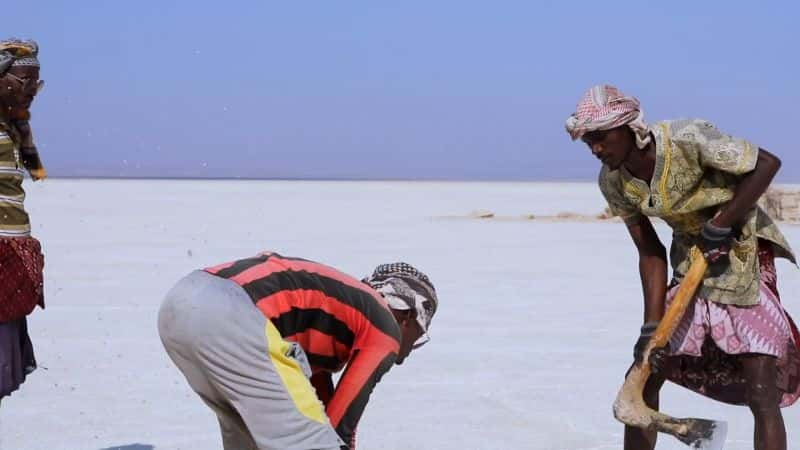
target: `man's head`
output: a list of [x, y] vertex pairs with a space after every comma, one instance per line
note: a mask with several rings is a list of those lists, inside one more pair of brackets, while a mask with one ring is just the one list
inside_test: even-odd
[[402, 339], [396, 364], [401, 364], [412, 350], [418, 348], [428, 341], [428, 329], [438, 306], [438, 301], [434, 286], [425, 274], [408, 264], [401, 262], [379, 265], [370, 276], [362, 280], [384, 296], [401, 329]]
[[637, 98], [626, 96], [614, 87], [607, 85], [597, 85], [586, 92], [577, 106], [576, 111], [566, 120], [566, 129], [573, 140], [580, 139], [588, 145], [594, 155], [612, 170], [618, 169], [634, 150], [644, 148], [649, 144], [651, 137]]
[[0, 41], [0, 117], [9, 120], [28, 120], [30, 116], [30, 107], [34, 98], [44, 85], [39, 78], [40, 65], [38, 59], [38, 45], [33, 41], [24, 41], [16, 39]]
[[590, 149], [593, 155], [612, 170], [617, 170], [628, 158], [631, 152], [636, 150], [636, 141], [632, 130], [628, 127], [623, 125], [609, 130], [601, 130], [591, 131], [584, 134], [581, 139]]

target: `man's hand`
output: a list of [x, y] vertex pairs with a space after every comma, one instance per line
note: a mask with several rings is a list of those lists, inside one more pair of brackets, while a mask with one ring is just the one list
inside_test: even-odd
[[43, 180], [47, 177], [47, 173], [41, 161], [36, 147], [24, 147], [20, 149], [20, 158], [23, 165], [28, 171], [32, 179], [35, 181]]
[[710, 264], [716, 263], [728, 257], [731, 247], [731, 242], [733, 237], [732, 228], [728, 227], [720, 227], [712, 223], [713, 219], [706, 222], [703, 227], [701, 232], [699, 245], [703, 253], [703, 255]]
[[[658, 322], [646, 322], [641, 328], [639, 337], [634, 347], [634, 364], [641, 364], [645, 350], [658, 325]], [[668, 346], [666, 345], [661, 347], [653, 348], [647, 361], [651, 367], [651, 373], [658, 373], [663, 367], [668, 356]]]

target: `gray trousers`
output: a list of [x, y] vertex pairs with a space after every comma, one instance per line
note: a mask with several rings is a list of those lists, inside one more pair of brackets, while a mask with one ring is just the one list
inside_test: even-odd
[[191, 387], [216, 414], [220, 425], [224, 450], [338, 450], [344, 444], [330, 424], [308, 378], [309, 371], [306, 357], [299, 345], [284, 341], [274, 326], [255, 306], [245, 291], [234, 282], [196, 270], [178, 282], [167, 295], [159, 311], [158, 326], [160, 337], [169, 356], [183, 374]]

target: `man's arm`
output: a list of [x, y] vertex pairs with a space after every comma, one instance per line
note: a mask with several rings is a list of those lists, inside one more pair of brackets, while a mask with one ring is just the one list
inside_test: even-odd
[[29, 122], [27, 120], [23, 121], [16, 121], [14, 124], [22, 141], [18, 143], [21, 161], [23, 165], [29, 173], [32, 179], [35, 181], [41, 180], [47, 177], [47, 173], [43, 165], [33, 140], [33, 136]]
[[310, 381], [315, 390], [320, 401], [326, 406], [329, 404], [334, 392], [334, 387], [331, 374], [328, 372], [319, 372], [311, 376]]
[[644, 298], [644, 323], [650, 323], [659, 322], [663, 315], [667, 288], [667, 256], [666, 251], [650, 221], [646, 216], [640, 214], [635, 221], [627, 224], [629, 232], [637, 248], [639, 256], [639, 269]]
[[712, 220], [712, 225], [722, 228], [729, 228], [740, 222], [747, 212], [752, 208], [767, 189], [775, 175], [781, 167], [781, 162], [779, 158], [763, 149], [759, 149], [755, 167], [752, 171], [742, 176], [740, 181], [736, 188], [733, 199], [721, 209], [720, 213]]
[[701, 231], [699, 244], [706, 259], [713, 264], [726, 259], [730, 251], [731, 241], [735, 236], [734, 225], [739, 224], [745, 215], [756, 203], [761, 195], [765, 192], [781, 165], [780, 161], [777, 157], [760, 148], [755, 158], [755, 163], [753, 169], [740, 175], [740, 179], [736, 187], [733, 198], [725, 205], [721, 207], [717, 215], [705, 223]]
[[375, 386], [381, 378], [391, 367], [396, 359], [396, 342], [390, 351], [388, 346], [381, 345], [376, 348], [357, 350], [348, 365], [338, 383], [332, 398], [328, 404], [326, 410], [331, 423], [341, 438], [352, 445], [352, 440], [357, 425]]

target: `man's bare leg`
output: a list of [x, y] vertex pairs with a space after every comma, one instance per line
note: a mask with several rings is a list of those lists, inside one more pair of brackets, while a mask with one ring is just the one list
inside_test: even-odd
[[781, 396], [776, 385], [777, 365], [777, 358], [768, 355], [749, 354], [740, 356], [747, 385], [746, 401], [753, 414], [755, 423], [754, 440], [754, 450], [787, 450], [785, 426], [780, 408], [780, 402]]

